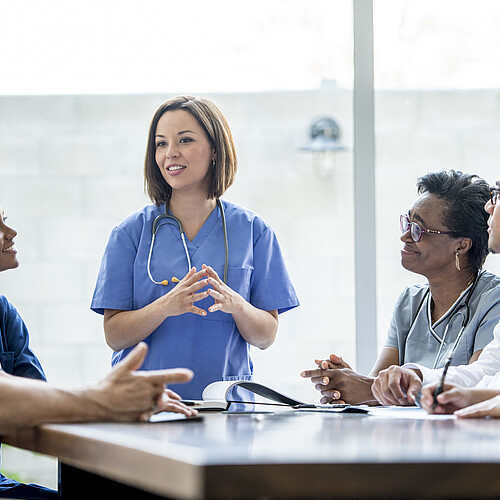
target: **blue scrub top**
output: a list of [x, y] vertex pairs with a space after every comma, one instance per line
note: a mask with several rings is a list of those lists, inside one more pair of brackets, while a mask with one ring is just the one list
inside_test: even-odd
[[39, 361], [30, 348], [28, 331], [21, 317], [13, 305], [9, 302], [5, 296], [0, 296], [0, 361], [3, 371], [16, 376], [26, 377], [35, 379], [46, 380], [46, 377]]
[[[429, 286], [425, 285], [411, 285], [405, 289], [396, 302], [385, 345], [399, 349], [399, 364], [416, 363], [429, 368], [441, 368], [450, 354], [459, 333], [466, 312], [465, 301], [471, 286], [464, 292], [446, 314], [432, 325], [431, 319]], [[470, 315], [467, 325], [453, 355], [451, 364], [455, 366], [468, 364], [471, 357], [475, 352], [483, 349], [493, 339], [493, 330], [500, 318], [500, 277], [482, 270], [469, 301]], [[438, 357], [439, 348], [445, 333], [444, 344]]]
[[[180, 279], [188, 272], [187, 260], [178, 228], [173, 221], [163, 219], [157, 233], [151, 259], [151, 273], [156, 282], [168, 279], [169, 286], [153, 284], [147, 273], [147, 263], [152, 237], [152, 224], [156, 217], [164, 213], [164, 206], [149, 205], [128, 217], [113, 230], [103, 257], [91, 305], [92, 310], [103, 315], [105, 309], [136, 310], [146, 306], [171, 290], [176, 285], [170, 281], [173, 275]], [[166, 368], [185, 367], [192, 369], [195, 375], [190, 383], [169, 386], [186, 399], [201, 399], [202, 390], [210, 383], [219, 380], [251, 380], [253, 373], [253, 363], [250, 356], [249, 345], [240, 334], [231, 314], [218, 311], [203, 317], [190, 313], [167, 318], [145, 341], [150, 348], [142, 369], [149, 370]], [[228, 240], [228, 285], [256, 308], [268, 311], [276, 309], [280, 313], [298, 306], [299, 302], [287, 271], [281, 250], [272, 228], [254, 213], [221, 199], [225, 211]], [[193, 266], [199, 271], [204, 263], [210, 266], [223, 278], [225, 253], [221, 215], [217, 206], [192, 241], [185, 239]], [[133, 347], [112, 354], [112, 363], [117, 364]], [[213, 299], [208, 297], [194, 304], [206, 310], [213, 304]]]
[[[0, 296], [0, 362], [3, 371], [12, 375], [43, 380], [47, 380], [39, 360], [31, 350], [29, 344], [29, 335], [25, 324], [18, 312], [5, 296]], [[6, 476], [0, 475], [0, 497], [2, 495], [1, 491], [9, 490], [19, 485], [17, 481], [4, 477]]]

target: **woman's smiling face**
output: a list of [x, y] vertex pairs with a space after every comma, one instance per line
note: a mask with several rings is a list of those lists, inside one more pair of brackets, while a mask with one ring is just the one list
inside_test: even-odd
[[156, 145], [156, 162], [165, 180], [172, 188], [173, 192], [187, 190], [201, 190], [205, 195], [208, 191], [212, 161], [215, 157], [215, 153], [203, 128], [192, 114], [184, 110], [166, 111], [161, 117], [157, 124], [155, 141]]
[[[401, 253], [401, 262], [404, 268], [427, 277], [438, 274], [449, 266], [455, 266], [455, 255], [458, 244], [457, 239], [450, 235], [430, 233], [423, 233], [420, 241], [414, 242], [409, 230], [401, 235], [401, 240], [404, 244]], [[408, 220], [416, 223], [422, 228], [445, 232], [450, 230], [443, 223], [446, 206], [443, 200], [430, 193], [423, 193], [416, 201], [408, 213]]]
[[17, 234], [17, 232], [6, 224], [6, 218], [3, 210], [0, 206], [0, 271], [17, 268], [19, 266], [19, 262], [17, 258], [17, 251], [14, 244], [14, 239]]

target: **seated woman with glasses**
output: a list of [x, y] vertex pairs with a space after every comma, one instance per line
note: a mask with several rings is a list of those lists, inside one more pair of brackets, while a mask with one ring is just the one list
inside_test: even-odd
[[[500, 317], [500, 278], [482, 269], [488, 250], [487, 214], [483, 208], [490, 197], [489, 185], [479, 177], [452, 171], [446, 172], [430, 173], [417, 180], [417, 188], [419, 196], [407, 214], [400, 217], [403, 247], [401, 251], [401, 263], [405, 269], [424, 276], [429, 283], [407, 286], [396, 302], [386, 341], [369, 376], [358, 374], [340, 357], [332, 353], [328, 359], [316, 359], [318, 369], [303, 371], [300, 376], [310, 378], [322, 395], [321, 403], [378, 404], [372, 390], [373, 381], [382, 370], [407, 363], [417, 363], [428, 368], [442, 368], [452, 353], [452, 365], [462, 365], [476, 361], [482, 350], [493, 339], [493, 329]], [[398, 404], [409, 404], [406, 400]]]
[[[461, 417], [479, 417], [483, 416], [500, 417], [500, 321], [493, 330], [493, 340], [482, 351], [475, 363], [449, 367], [449, 359], [442, 370], [433, 369], [412, 363], [400, 367], [391, 367], [381, 371], [372, 386], [373, 393], [382, 404], [396, 404], [407, 399], [410, 403], [415, 402], [431, 413], [453, 413]], [[492, 253], [500, 253], [500, 212], [496, 213], [499, 190], [498, 185], [490, 188], [490, 198], [484, 208], [488, 216], [488, 247]]]

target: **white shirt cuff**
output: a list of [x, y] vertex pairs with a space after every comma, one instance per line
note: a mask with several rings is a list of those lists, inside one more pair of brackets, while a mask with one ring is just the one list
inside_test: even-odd
[[415, 369], [420, 371], [422, 375], [422, 379], [423, 385], [428, 385], [426, 384], [434, 383], [439, 381], [442, 373], [442, 370], [431, 369], [415, 363], [407, 363], [402, 366], [402, 368]]

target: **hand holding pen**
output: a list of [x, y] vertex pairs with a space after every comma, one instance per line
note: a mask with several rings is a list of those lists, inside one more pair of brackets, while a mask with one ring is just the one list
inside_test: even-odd
[[432, 410], [433, 412], [438, 404], [438, 403], [437, 399], [438, 395], [442, 393], [444, 388], [445, 379], [447, 372], [452, 360], [452, 356], [450, 355], [447, 359], [444, 366], [442, 375], [439, 383], [436, 387], [434, 391], [433, 398]]
[[477, 402], [477, 398], [476, 393], [480, 392], [476, 389], [460, 387], [449, 384], [444, 384], [439, 400], [435, 406], [434, 401], [434, 394], [439, 386], [431, 385], [427, 386], [422, 390], [422, 394], [419, 405], [429, 413], [442, 414], [452, 414], [456, 411], [466, 407]]
[[[429, 413], [450, 414], [459, 409], [471, 404], [470, 397], [470, 389], [460, 388], [449, 384], [445, 384], [445, 379], [453, 356], [450, 355], [445, 363], [440, 381], [436, 386], [430, 385], [423, 388], [417, 399], [417, 405], [422, 407]], [[436, 399], [442, 394], [440, 400]]]

